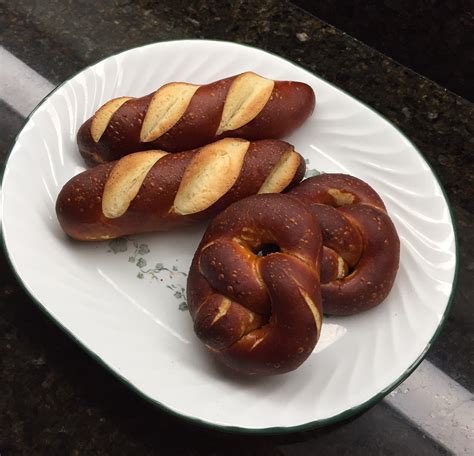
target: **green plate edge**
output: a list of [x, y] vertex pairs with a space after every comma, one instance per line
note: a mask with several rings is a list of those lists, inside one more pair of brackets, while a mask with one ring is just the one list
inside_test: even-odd
[[[191, 423], [221, 432], [244, 434], [273, 435], [293, 433], [311, 430], [333, 424], [351, 417], [366, 410], [381, 400], [403, 382], [420, 364], [433, 344], [440, 335], [453, 304], [453, 299], [458, 279], [459, 267], [459, 246], [457, 232], [457, 227], [450, 202], [445, 190], [432, 166], [425, 158], [421, 152], [399, 128], [384, 116], [371, 107], [337, 86], [303, 67], [275, 53], [249, 45], [223, 40], [201, 39], [182, 39], [180, 40], [165, 40], [134, 47], [101, 59], [77, 72], [46, 95], [26, 118], [19, 133], [15, 137], [7, 155], [4, 169], [6, 169], [11, 154], [18, 139], [29, 120], [39, 107], [59, 89], [79, 74], [111, 57], [161, 43], [166, 43], [192, 41], [205, 41], [237, 45], [261, 51], [282, 59], [306, 72], [317, 77], [361, 104], [382, 118], [396, 129], [414, 148], [428, 166], [441, 189], [447, 204], [453, 229], [455, 245], [455, 269], [451, 291], [446, 308], [435, 332], [423, 351], [415, 361], [391, 384], [365, 402], [331, 417], [313, 421], [299, 425], [287, 427], [253, 428], [220, 425], [212, 423], [190, 416], [179, 413], [145, 394], [128, 380], [117, 372], [92, 350], [79, 341], [74, 334], [51, 315], [43, 304], [32, 295], [15, 268], [3, 235], [3, 204], [1, 205], [2, 247], [13, 271], [20, 285], [42, 312], [94, 359], [123, 383], [147, 401], [173, 416], [183, 419]], [[0, 191], [3, 189], [3, 175]], [[2, 201], [4, 197], [3, 191], [1, 195]]]

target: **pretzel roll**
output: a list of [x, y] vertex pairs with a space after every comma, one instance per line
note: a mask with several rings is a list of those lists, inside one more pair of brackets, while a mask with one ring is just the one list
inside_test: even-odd
[[[252, 196], [233, 204], [215, 218], [205, 233], [193, 259], [187, 283], [187, 300], [197, 336], [216, 357], [228, 366], [242, 373], [266, 375], [283, 373], [296, 369], [311, 353], [319, 337], [322, 320], [322, 312], [319, 279], [319, 267], [322, 242], [320, 228], [309, 210], [296, 199], [286, 195], [267, 194]], [[262, 256], [261, 252], [269, 247], [272, 252]]]
[[172, 152], [194, 149], [224, 137], [237, 137], [252, 140], [283, 137], [299, 127], [314, 110], [315, 96], [311, 87], [301, 82], [268, 80], [250, 71], [206, 85], [197, 85], [185, 83], [169, 83], [152, 93], [141, 98], [121, 97], [111, 100], [98, 109], [94, 115], [81, 126], [77, 136], [79, 150], [87, 163], [94, 164], [118, 159], [127, 154], [141, 150], [160, 149]]
[[388, 214], [381, 198], [370, 186], [361, 180], [351, 176], [342, 174], [323, 174], [305, 180], [288, 193], [307, 203], [320, 224], [323, 237], [323, 256], [321, 268], [321, 286], [324, 312], [328, 314], [337, 315], [351, 315], [371, 308], [378, 305], [386, 298], [392, 287], [399, 267], [400, 243], [395, 227]]
[[131, 154], [117, 161], [102, 164], [81, 173], [66, 183], [57, 198], [56, 211], [61, 227], [71, 237], [80, 240], [96, 240], [116, 238], [124, 235], [165, 230], [206, 219], [238, 200], [257, 193], [278, 193], [300, 181], [305, 173], [305, 162], [290, 144], [277, 140], [266, 140], [251, 142], [245, 140], [227, 138], [196, 150], [172, 154], [161, 151], [145, 151]]

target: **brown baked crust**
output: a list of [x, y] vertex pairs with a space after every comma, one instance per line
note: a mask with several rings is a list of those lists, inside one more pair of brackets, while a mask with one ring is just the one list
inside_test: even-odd
[[[144, 142], [140, 139], [143, 122], [155, 94], [170, 84], [164, 86], [153, 93], [140, 98], [133, 98], [117, 104], [118, 108], [111, 116], [102, 116], [109, 121], [98, 130], [103, 131], [99, 139], [92, 136], [91, 130], [94, 119], [104, 107], [100, 108], [95, 115], [86, 121], [80, 128], [77, 135], [77, 141], [80, 153], [89, 165], [120, 159], [123, 156], [136, 151], [157, 149], [173, 152], [195, 149], [224, 137], [237, 137], [252, 140], [271, 138], [280, 138], [290, 133], [301, 125], [313, 112], [315, 104], [315, 94], [310, 86], [301, 82], [283, 81], [272, 81], [273, 88], [267, 101], [263, 104], [261, 99], [243, 106], [247, 111], [245, 117], [251, 120], [238, 128], [217, 134], [220, 124], [226, 100], [233, 84], [241, 78], [250, 75], [248, 83], [252, 88], [252, 79], [270, 81], [252, 73], [248, 72], [198, 87], [191, 97], [183, 114], [172, 120], [172, 127], [155, 139]], [[269, 87], [262, 84], [264, 102]], [[192, 86], [191, 84], [176, 83], [178, 93], [180, 87]]]
[[[276, 167], [286, 166], [293, 177], [288, 184], [286, 179], [280, 188], [273, 186], [274, 191], [281, 191], [294, 185], [302, 179], [305, 171], [304, 161], [289, 143], [277, 140], [266, 140], [251, 142], [245, 140], [228, 138], [196, 150], [172, 154], [167, 154], [160, 151], [146, 151], [124, 157], [119, 161], [102, 164], [81, 173], [66, 183], [57, 198], [56, 211], [61, 227], [70, 237], [80, 240], [95, 240], [116, 238], [124, 235], [156, 231], [164, 231], [209, 218], [236, 201], [259, 192], [267, 177], [275, 172]], [[202, 182], [199, 183], [201, 192], [206, 192], [210, 195], [208, 208], [199, 207], [195, 213], [182, 214], [174, 204], [180, 200], [178, 193], [185, 190], [181, 185], [187, 169], [194, 166], [207, 152], [211, 148], [220, 150], [222, 154], [216, 159], [228, 160], [235, 147], [244, 145], [246, 150], [238, 175], [232, 176], [227, 172], [221, 172], [223, 167], [209, 167], [204, 188]], [[142, 183], [137, 192], [130, 193], [133, 189], [133, 183], [126, 181], [128, 166], [146, 165]], [[217, 185], [217, 181], [224, 181], [232, 178], [228, 190], [221, 194], [226, 185]], [[156, 163], [149, 169], [150, 155], [155, 155]], [[281, 160], [290, 153], [298, 159], [290, 160]], [[126, 208], [125, 213], [117, 212], [117, 207]], [[109, 207], [103, 207], [106, 202], [115, 203]], [[114, 181], [106, 185], [110, 178], [115, 174]], [[126, 200], [117, 205], [117, 198]], [[131, 175], [135, 181], [136, 175], [131, 170]], [[195, 181], [202, 181], [201, 177]]]
[[324, 174], [305, 180], [288, 193], [306, 203], [318, 220], [322, 230], [324, 247], [321, 271], [321, 284], [324, 312], [333, 315], [352, 315], [379, 305], [388, 295], [394, 283], [399, 266], [400, 248], [400, 241], [394, 225], [387, 213], [384, 203], [378, 194], [365, 182], [352, 176], [341, 174]]
[[[222, 362], [233, 369], [245, 374], [267, 375], [284, 373], [295, 369], [304, 362], [313, 350], [321, 330], [322, 314], [319, 279], [319, 268], [322, 244], [320, 228], [309, 210], [301, 202], [287, 195], [274, 194], [252, 196], [233, 204], [215, 218], [206, 231], [193, 259], [187, 283], [187, 300], [196, 333], [209, 350]], [[279, 252], [259, 257], [257, 253], [265, 243], [279, 246]]]

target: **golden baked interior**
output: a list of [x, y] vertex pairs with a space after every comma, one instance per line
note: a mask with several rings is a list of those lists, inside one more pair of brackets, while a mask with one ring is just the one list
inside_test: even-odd
[[145, 116], [140, 133], [140, 140], [143, 142], [149, 142], [154, 140], [161, 136], [173, 127], [183, 115], [187, 108], [192, 98], [199, 86], [185, 83], [170, 83], [159, 89], [153, 96]]
[[234, 184], [240, 173], [244, 159], [250, 143], [245, 140], [227, 138], [201, 148], [193, 158], [184, 175], [174, 201], [173, 209], [175, 213], [183, 215], [195, 213], [205, 210], [227, 193]]
[[91, 127], [91, 135], [93, 139], [96, 143], [99, 141], [108, 125], [114, 113], [127, 101], [131, 99], [130, 97], [120, 97], [111, 100], [103, 105], [95, 114], [92, 120]]
[[267, 177], [258, 192], [259, 194], [268, 193], [278, 193], [284, 190], [292, 181], [297, 170], [300, 165], [300, 156], [296, 153], [292, 147], [281, 157], [278, 163]]
[[268, 102], [274, 87], [274, 81], [262, 77], [252, 72], [246, 72], [235, 78], [230, 88], [226, 98], [221, 120], [215, 135], [219, 135], [226, 131], [234, 130], [247, 124], [257, 116]]
[[106, 218], [117, 218], [123, 215], [127, 210], [132, 200], [136, 197], [145, 178], [150, 170], [158, 160], [168, 154], [162, 151], [145, 151], [131, 154], [118, 161], [112, 170], [104, 188], [102, 199], [102, 211]]

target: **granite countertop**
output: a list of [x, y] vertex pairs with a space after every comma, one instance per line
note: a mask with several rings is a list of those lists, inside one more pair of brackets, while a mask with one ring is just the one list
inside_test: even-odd
[[[322, 429], [280, 436], [239, 436], [204, 429], [162, 412], [143, 400], [92, 359], [40, 311], [19, 285], [3, 253], [0, 259], [0, 455], [15, 454], [41, 455], [92, 454], [274, 455], [333, 454], [406, 454], [429, 455], [473, 452], [473, 416], [466, 408], [472, 400], [474, 369], [473, 303], [474, 239], [474, 144], [473, 105], [287, 2], [273, 0], [247, 1], [210, 0], [201, 2], [173, 1], [81, 0], [1, 1], [0, 29], [2, 47], [41, 76], [39, 86], [57, 85], [91, 63], [125, 49], [156, 41], [189, 38], [223, 39], [256, 46], [285, 57], [326, 79], [371, 106], [398, 126], [417, 146], [438, 175], [450, 201], [457, 224], [460, 268], [453, 307], [442, 333], [415, 374], [422, 376], [421, 388], [434, 388], [425, 413], [421, 402], [412, 416], [409, 402], [418, 400], [404, 384], [399, 387], [397, 406], [388, 398], [350, 420]], [[27, 108], [16, 106], [10, 95], [0, 101], [0, 157], [2, 170], [14, 137], [21, 128]], [[447, 422], [456, 438], [446, 439], [436, 430]], [[34, 108], [41, 90], [32, 87], [26, 98]], [[440, 379], [447, 385], [447, 397], [436, 393]]]

